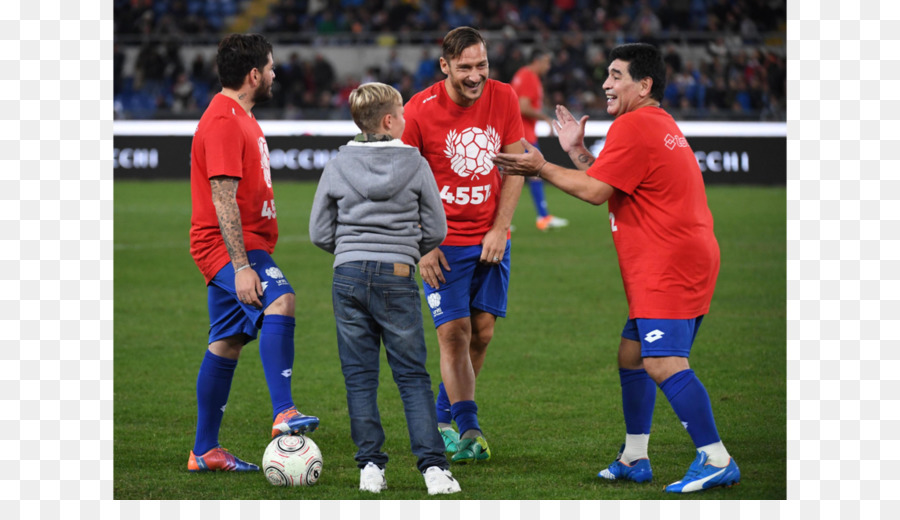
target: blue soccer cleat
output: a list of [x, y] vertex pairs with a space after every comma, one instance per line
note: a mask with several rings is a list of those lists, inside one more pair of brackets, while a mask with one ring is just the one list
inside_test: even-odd
[[316, 430], [319, 424], [319, 420], [317, 417], [304, 415], [298, 412], [294, 406], [281, 412], [277, 415], [272, 428], [272, 439], [276, 438], [282, 435], [302, 435], [310, 433]]
[[598, 473], [598, 477], [610, 480], [628, 480], [640, 483], [652, 480], [652, 470], [650, 464], [649, 459], [645, 458], [639, 459], [629, 464], [620, 461], [625, 447], [623, 443], [615, 461], [609, 465], [607, 469], [602, 470]]
[[730, 487], [740, 482], [740, 470], [732, 457], [726, 467], [719, 467], [708, 463], [708, 455], [701, 450], [682, 479], [667, 486], [664, 491], [674, 493], [687, 493], [699, 491], [719, 486]]
[[218, 446], [201, 455], [197, 455], [191, 450], [187, 467], [189, 471], [194, 472], [227, 471], [259, 471], [259, 467], [254, 464], [248, 463], [239, 459], [220, 446]]

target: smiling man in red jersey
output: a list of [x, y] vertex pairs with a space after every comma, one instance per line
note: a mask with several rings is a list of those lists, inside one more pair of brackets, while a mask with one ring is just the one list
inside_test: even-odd
[[[497, 152], [522, 153], [524, 149], [519, 141], [524, 135], [516, 92], [507, 84], [489, 79], [489, 66], [485, 41], [479, 32], [469, 27], [461, 27], [448, 32], [443, 41], [440, 67], [446, 78], [412, 97], [405, 107], [406, 126], [402, 141], [419, 149], [433, 171], [446, 213], [448, 228], [447, 238], [439, 247], [421, 258], [419, 265], [428, 304], [437, 330], [442, 381], [436, 402], [437, 418], [447, 451], [453, 454], [452, 461], [459, 463], [485, 461], [490, 458], [490, 450], [478, 420], [475, 398], [475, 381], [483, 365], [487, 348], [493, 336], [496, 317], [505, 317], [510, 268], [510, 226], [523, 184], [523, 178], [502, 178], [491, 160]], [[455, 420], [458, 432], [451, 427]]]

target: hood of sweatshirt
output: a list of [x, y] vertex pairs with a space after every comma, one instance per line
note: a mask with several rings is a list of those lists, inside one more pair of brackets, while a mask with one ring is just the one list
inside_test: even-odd
[[344, 183], [364, 198], [375, 201], [382, 201], [390, 199], [398, 192], [404, 189], [419, 170], [421, 158], [417, 149], [403, 143], [398, 138], [391, 141], [373, 142], [351, 142], [340, 148], [341, 153], [332, 160], [340, 161], [338, 172]]

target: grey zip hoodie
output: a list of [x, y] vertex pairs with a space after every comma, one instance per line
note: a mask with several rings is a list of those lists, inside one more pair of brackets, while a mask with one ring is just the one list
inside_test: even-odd
[[334, 266], [360, 260], [392, 262], [416, 265], [422, 256], [439, 245], [447, 234], [447, 225], [442, 203], [432, 171], [417, 149], [396, 139], [385, 142], [351, 142], [339, 148], [339, 153], [326, 164], [318, 185], [311, 212], [309, 227], [310, 240], [317, 246], [335, 255]]

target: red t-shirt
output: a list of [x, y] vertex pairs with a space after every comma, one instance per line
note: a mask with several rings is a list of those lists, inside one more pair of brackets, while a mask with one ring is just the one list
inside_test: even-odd
[[720, 257], [718, 244], [713, 231], [713, 219], [708, 207], [702, 175], [693, 152], [673, 118], [661, 108], [647, 107], [618, 116], [610, 127], [603, 150], [586, 174], [617, 188], [609, 202], [609, 217], [629, 307], [629, 318], [674, 319], [689, 319], [708, 313], [719, 269]]
[[492, 226], [497, 209], [502, 178], [491, 160], [502, 147], [516, 142], [524, 136], [516, 92], [507, 84], [488, 79], [482, 95], [471, 107], [458, 106], [448, 95], [442, 80], [412, 97], [405, 107], [406, 126], [402, 138], [403, 142], [418, 148], [429, 164], [434, 174], [442, 197], [448, 225], [448, 234], [443, 244], [455, 246], [478, 245]]
[[254, 117], [246, 112], [235, 100], [218, 93], [210, 103], [200, 120], [193, 138], [191, 156], [191, 177], [192, 211], [190, 237], [190, 250], [192, 257], [208, 283], [230, 260], [220, 229], [211, 193], [210, 178], [217, 176], [235, 177], [239, 179], [236, 197], [240, 213], [245, 247], [247, 251], [259, 249], [272, 254], [278, 237], [278, 231], [269, 164], [269, 152], [263, 133]]
[[[511, 85], [516, 91], [519, 97], [525, 97], [529, 99], [531, 107], [538, 111], [542, 110], [544, 93], [540, 77], [528, 67], [521, 67], [512, 78]], [[535, 131], [535, 125], [538, 120], [522, 115], [525, 135], [525, 139], [533, 144], [537, 142], [537, 137]]]

